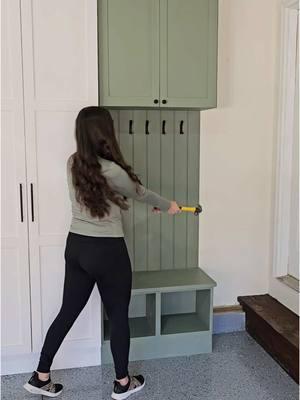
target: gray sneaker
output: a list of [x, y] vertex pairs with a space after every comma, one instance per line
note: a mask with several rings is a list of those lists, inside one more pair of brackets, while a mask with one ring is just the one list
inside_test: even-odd
[[123, 386], [118, 381], [114, 381], [114, 389], [112, 393], [111, 397], [116, 400], [122, 400], [127, 398], [132, 394], [142, 390], [145, 385], [145, 380], [143, 376], [141, 375], [136, 375], [138, 376], [133, 376], [129, 377], [129, 381], [127, 385]]
[[49, 397], [56, 397], [62, 393], [63, 386], [60, 384], [56, 384], [52, 382], [50, 376], [47, 381], [43, 381], [39, 379], [38, 374], [36, 371], [34, 371], [29, 381], [23, 386], [28, 392]]

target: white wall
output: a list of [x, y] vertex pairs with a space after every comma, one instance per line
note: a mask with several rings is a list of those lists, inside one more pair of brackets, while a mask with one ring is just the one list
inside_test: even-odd
[[273, 158], [276, 122], [277, 73], [279, 14], [280, 0], [220, 0], [219, 35], [218, 109], [201, 112], [201, 169], [200, 192], [204, 211], [200, 219], [200, 264], [218, 283], [215, 293], [215, 305], [228, 305], [237, 303], [237, 295], [260, 294], [267, 293], [269, 289], [269, 281], [272, 258], [272, 236], [274, 164]]

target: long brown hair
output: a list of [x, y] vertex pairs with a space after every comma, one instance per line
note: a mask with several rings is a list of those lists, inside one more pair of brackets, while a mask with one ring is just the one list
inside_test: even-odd
[[112, 117], [107, 109], [95, 106], [91, 106], [82, 109], [77, 116], [76, 121], [75, 135], [77, 144], [77, 150], [72, 157], [72, 165], [71, 170], [73, 183], [75, 190], [76, 200], [88, 209], [93, 217], [103, 218], [110, 210], [109, 200], [116, 204], [123, 210], [128, 209], [128, 204], [123, 196], [113, 191], [102, 173], [102, 168], [98, 156], [113, 161], [126, 171], [131, 179], [137, 183], [137, 191], [140, 180], [129, 165], [125, 161], [120, 150], [115, 134]]

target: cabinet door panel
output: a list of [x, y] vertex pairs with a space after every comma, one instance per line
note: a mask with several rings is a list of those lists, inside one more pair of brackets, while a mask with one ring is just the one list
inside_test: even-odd
[[162, 103], [161, 107], [173, 107], [202, 108], [216, 106], [216, 83], [217, 61], [217, 12], [218, 0], [161, 0], [160, 5], [160, 100], [167, 100], [166, 104]]
[[100, 52], [100, 104], [107, 106], [132, 106], [137, 107], [154, 106], [154, 99], [159, 99], [159, 0], [102, 0], [100, 4], [99, 32]]
[[[1, 143], [1, 177], [2, 181], [1, 208], [2, 221], [1, 230], [1, 300], [2, 322], [1, 327], [2, 338], [1, 343], [3, 356], [23, 354], [31, 351], [30, 312], [29, 277], [28, 244], [26, 201], [25, 150], [24, 127], [23, 96], [20, 19], [19, 0], [3, 0], [2, 5], [2, 23], [1, 50], [3, 63], [2, 74], [1, 126], [2, 130]], [[7, 367], [4, 359], [4, 372]], [[23, 207], [21, 207], [21, 195], [23, 202]]]

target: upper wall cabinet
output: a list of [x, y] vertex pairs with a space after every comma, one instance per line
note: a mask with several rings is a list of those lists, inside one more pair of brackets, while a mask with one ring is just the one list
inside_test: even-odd
[[100, 104], [104, 106], [117, 107], [151, 107], [174, 108], [207, 108], [216, 107], [217, 65], [217, 34], [218, 0], [99, 0], [99, 26]]

